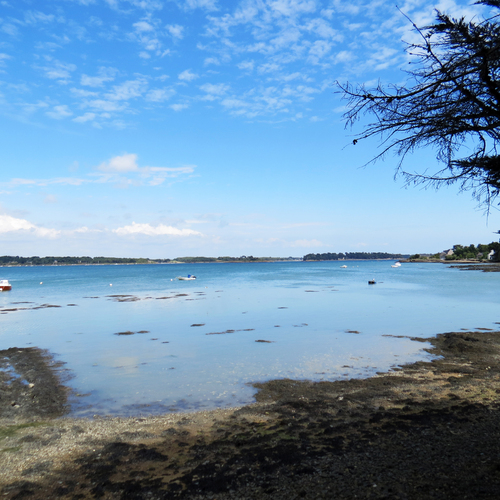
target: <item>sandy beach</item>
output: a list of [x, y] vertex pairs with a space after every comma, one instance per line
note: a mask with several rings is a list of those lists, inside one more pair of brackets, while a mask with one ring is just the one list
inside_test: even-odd
[[[133, 499], [195, 498], [390, 498], [400, 499], [497, 498], [500, 490], [500, 331], [478, 330], [442, 334], [427, 340], [434, 345], [430, 351], [438, 359], [408, 365], [399, 370], [362, 380], [314, 383], [306, 381], [278, 380], [258, 385], [257, 403], [244, 407], [205, 412], [173, 414], [146, 418], [77, 420], [59, 415], [64, 413], [64, 387], [59, 385], [51, 370], [37, 369], [39, 378], [32, 387], [22, 384], [7, 384], [4, 372], [0, 434], [0, 492], [4, 498], [62, 498], [67, 499], [106, 498]], [[46, 393], [35, 397], [28, 392], [43, 382]], [[34, 376], [29, 362], [25, 362], [23, 376]], [[31, 358], [44, 361], [44, 354], [31, 351]], [[11, 356], [22, 354], [9, 349]]]

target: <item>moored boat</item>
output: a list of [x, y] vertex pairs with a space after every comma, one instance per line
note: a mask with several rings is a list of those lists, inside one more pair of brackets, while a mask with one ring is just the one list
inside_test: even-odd
[[196, 278], [196, 276], [190, 275], [186, 276], [188, 277], [177, 277], [178, 280], [195, 280]]
[[0, 280], [0, 291], [7, 291], [11, 290], [12, 287], [8, 280]]

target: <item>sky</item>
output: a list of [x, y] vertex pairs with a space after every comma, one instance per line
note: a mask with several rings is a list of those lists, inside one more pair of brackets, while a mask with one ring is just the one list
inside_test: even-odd
[[[347, 252], [435, 253], [457, 244], [490, 243], [500, 228], [500, 214], [493, 208], [488, 218], [469, 193], [460, 193], [456, 186], [437, 189], [405, 188], [404, 180], [393, 176], [399, 159], [391, 155], [373, 164], [365, 165], [381, 150], [375, 139], [352, 145], [353, 137], [368, 121], [346, 130], [342, 117], [346, 104], [334, 83], [406, 82], [408, 58], [404, 48], [415, 37], [405, 13], [420, 27], [433, 21], [435, 8], [456, 16], [482, 16], [486, 9], [461, 1], [407, 0], [397, 4], [387, 0], [0, 0], [0, 255], [52, 255], [172, 258], [183, 256], [302, 256], [308, 253]], [[420, 150], [406, 159], [403, 167], [410, 172], [438, 167], [433, 150]]]

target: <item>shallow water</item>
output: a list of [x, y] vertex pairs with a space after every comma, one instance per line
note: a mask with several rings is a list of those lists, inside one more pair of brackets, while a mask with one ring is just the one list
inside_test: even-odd
[[[71, 412], [76, 416], [107, 415], [133, 415], [231, 406], [252, 402], [255, 391], [250, 383], [277, 378], [332, 380], [365, 376], [429, 356], [422, 350], [427, 345], [396, 336], [428, 337], [446, 331], [481, 328], [497, 328], [500, 320], [500, 274], [462, 271], [440, 264], [404, 264], [395, 270], [388, 261], [346, 262], [347, 270], [338, 262], [288, 262], [282, 263], [41, 267], [1, 268], [0, 279], [10, 279], [13, 290], [0, 294], [0, 348], [35, 346], [47, 349], [63, 362], [71, 377], [68, 384], [76, 390]], [[195, 274], [197, 281], [178, 281], [174, 277]], [[376, 279], [376, 285], [368, 285], [369, 279]]]

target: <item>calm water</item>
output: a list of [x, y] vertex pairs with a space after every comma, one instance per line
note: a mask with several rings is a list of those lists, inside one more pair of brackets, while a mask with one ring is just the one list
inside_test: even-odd
[[[0, 314], [0, 348], [36, 346], [49, 350], [58, 361], [63, 361], [71, 377], [68, 383], [75, 391], [73, 410], [74, 416], [110, 415], [133, 415], [232, 406], [252, 402], [255, 391], [249, 383], [277, 378], [332, 380], [366, 376], [411, 361], [429, 358], [422, 350], [427, 345], [397, 335], [424, 337], [458, 329], [497, 328], [500, 320], [500, 274], [460, 271], [441, 264], [404, 264], [395, 270], [388, 261], [346, 262], [347, 269], [341, 269], [340, 262], [168, 265], [43, 267], [0, 268], [0, 279], [10, 279], [13, 290], [0, 294], [0, 309], [20, 309]], [[177, 281], [173, 277], [195, 274], [197, 281]], [[368, 285], [368, 279], [376, 279], [377, 285]], [[133, 335], [115, 335], [132, 330]], [[42, 305], [61, 306], [33, 309]]]

